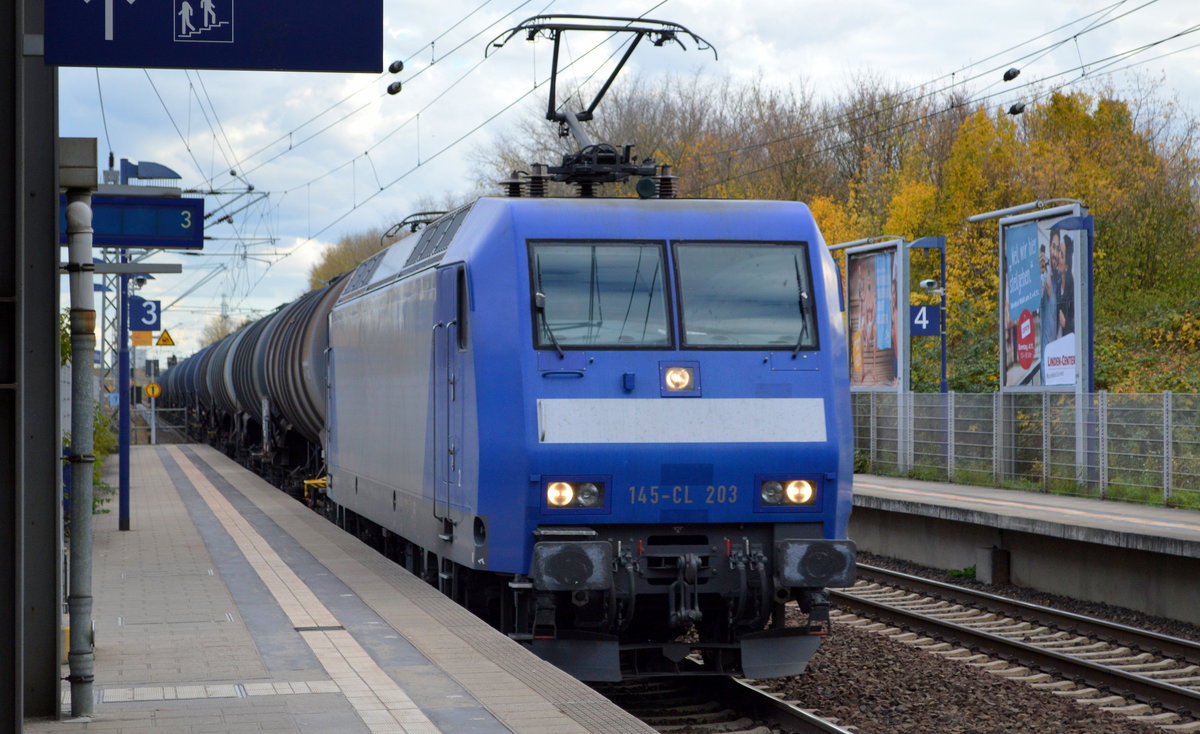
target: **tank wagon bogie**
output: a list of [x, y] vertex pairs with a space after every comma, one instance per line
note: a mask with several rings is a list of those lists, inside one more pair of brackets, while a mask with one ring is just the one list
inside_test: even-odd
[[[311, 499], [337, 521], [569, 672], [597, 681], [632, 675], [741, 672], [759, 678], [800, 672], [828, 629], [826, 587], [852, 583], [855, 546], [845, 539], [852, 474], [847, 357], [837, 270], [805, 205], [787, 202], [597, 199], [484, 198], [370, 258], [333, 287], [313, 292], [177, 366], [164, 379], [171, 400], [189, 407], [213, 440], [284, 477], [328, 476], [328, 487]], [[782, 605], [794, 599], [809, 616], [803, 626], [785, 626]]]

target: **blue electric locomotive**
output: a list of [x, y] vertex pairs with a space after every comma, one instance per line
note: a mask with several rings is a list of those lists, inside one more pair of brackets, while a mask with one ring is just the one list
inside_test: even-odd
[[362, 517], [402, 540], [410, 567], [428, 577], [560, 666], [584, 678], [607, 680], [638, 674], [742, 670], [756, 678], [801, 671], [825, 626], [782, 627], [781, 603], [795, 597], [821, 623], [825, 588], [852, 582], [854, 547], [845, 537], [852, 475], [847, 359], [837, 270], [805, 205], [790, 202], [603, 199], [483, 198], [370, 259], [354, 272], [329, 316], [330, 396], [327, 421], [328, 496], [343, 523], [356, 527]]
[[[303, 496], [331, 518], [554, 663], [585, 680], [617, 680], [626, 676], [741, 672], [756, 678], [801, 673], [829, 627], [826, 587], [852, 584], [856, 548], [845, 538], [852, 478], [848, 361], [839, 274], [806, 205], [793, 202], [675, 199], [668, 167], [633, 160], [630, 149], [590, 143], [583, 128], [613, 77], [586, 110], [556, 112], [552, 73], [548, 116], [576, 136], [582, 146], [556, 167], [538, 166], [505, 182], [509, 197], [478, 199], [370, 258], [353, 271], [193, 357], [164, 375], [165, 401], [185, 407], [201, 434], [286, 486], [318, 473], [327, 475], [326, 487]], [[644, 35], [660, 46], [682, 34], [706, 45], [682, 26], [637, 18], [530, 18], [506, 36], [548, 34], [557, 44], [568, 29], [636, 34], [613, 76]], [[639, 175], [638, 198], [594, 199], [595, 186]], [[551, 179], [578, 187], [579, 198], [546, 198]], [[787, 602], [795, 600], [801, 614], [788, 621]]]

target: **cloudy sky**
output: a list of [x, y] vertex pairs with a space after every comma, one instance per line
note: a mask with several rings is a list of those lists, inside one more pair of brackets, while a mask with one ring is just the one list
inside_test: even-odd
[[[518, 120], [544, 104], [551, 43], [520, 38], [484, 56], [488, 41], [525, 18], [542, 13], [596, 13], [599, 5], [577, 0], [384, 0], [384, 64], [403, 59], [406, 68], [399, 75], [69, 68], [60, 70], [60, 135], [98, 138], [102, 169], [110, 149], [118, 159], [160, 162], [180, 173], [184, 189], [225, 192], [207, 197], [208, 212], [224, 205], [234, 221], [209, 226], [210, 243], [201, 257], [162, 253], [154, 261], [184, 263], [184, 275], [160, 277], [142, 292], [167, 304], [216, 269], [220, 271], [163, 315], [184, 356], [194, 351], [201, 327], [224, 303], [235, 318], [264, 313], [304, 291], [307, 272], [325, 245], [342, 235], [397, 222], [424, 200], [470, 191], [478, 178], [471, 156], [514, 131]], [[681, 72], [766, 82], [772, 85], [807, 84], [818, 96], [835, 96], [858, 74], [869, 73], [905, 85], [964, 83], [971, 94], [1005, 106], [1024, 99], [1024, 84], [1088, 83], [1108, 73], [1120, 84], [1133, 72], [1161, 80], [1165, 94], [1177, 95], [1192, 111], [1200, 90], [1200, 5], [1193, 0], [1069, 0], [928, 0], [609, 0], [602, 12], [678, 22], [713, 43], [720, 60], [693, 47], [640, 47], [626, 68], [644, 76]], [[570, 89], [609, 63], [617, 41], [601, 44], [601, 34], [578, 34], [564, 44], [564, 60], [574, 62], [561, 81]], [[1009, 65], [1022, 68], [1021, 78], [1005, 85], [999, 77]], [[389, 97], [385, 87], [398, 78], [404, 91]], [[255, 193], [235, 199], [250, 183]]]

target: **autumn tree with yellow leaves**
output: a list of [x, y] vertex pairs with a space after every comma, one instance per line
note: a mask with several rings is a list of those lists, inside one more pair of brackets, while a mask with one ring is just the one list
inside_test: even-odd
[[[1097, 389], [1200, 392], [1200, 202], [1197, 198], [1200, 169], [1196, 118], [1138, 80], [1133, 88], [1045, 93], [1018, 118], [972, 100], [963, 92], [936, 94], [901, 88], [871, 76], [855, 78], [838, 98], [821, 102], [804, 85], [775, 89], [758, 81], [740, 84], [698, 76], [626, 79], [610, 92], [591, 127], [594, 139], [617, 145], [636, 143], [635, 154], [673, 165], [680, 196], [796, 200], [808, 203], [828, 243], [884, 234], [915, 238], [934, 235], [947, 236], [949, 323], [949, 376], [952, 390], [987, 392], [998, 387], [998, 235], [996, 221], [968, 225], [967, 216], [1035, 200], [1066, 198], [1084, 201], [1096, 221], [1094, 296]], [[576, 144], [544, 119], [544, 108], [534, 106], [515, 130], [474, 153], [483, 189], [534, 162], [555, 163]], [[378, 232], [369, 232], [331, 249], [315, 279], [344, 270], [378, 248]], [[938, 371], [937, 339], [918, 339], [913, 342], [912, 381], [915, 390], [936, 390]], [[937, 254], [913, 252], [912, 283], [938, 274]], [[604, 196], [634, 196], [632, 185], [606, 187]], [[932, 297], [913, 288], [912, 303], [932, 302]]]

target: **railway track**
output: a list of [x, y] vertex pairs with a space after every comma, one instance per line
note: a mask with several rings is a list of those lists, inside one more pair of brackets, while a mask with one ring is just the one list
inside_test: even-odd
[[[1175, 724], [1191, 732], [1192, 722], [1178, 724], [1180, 716], [1200, 720], [1200, 644], [1185, 640], [870, 566], [859, 565], [859, 582], [853, 587], [832, 592], [834, 604], [861, 617], [908, 630], [895, 638], [939, 654], [994, 668], [993, 672], [1152, 723]], [[855, 618], [842, 615], [837, 621], [856, 623]], [[987, 662], [985, 654], [1004, 660]], [[1155, 714], [1152, 707], [1167, 711]]]
[[660, 732], [688, 734], [852, 734], [853, 730], [840, 727], [836, 723], [779, 698], [749, 682], [727, 677], [711, 677], [634, 679], [610, 684], [593, 684], [598, 691]]

